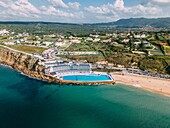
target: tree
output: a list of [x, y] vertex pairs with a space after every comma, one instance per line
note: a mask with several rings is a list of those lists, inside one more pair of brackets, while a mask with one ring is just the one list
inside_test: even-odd
[[170, 65], [166, 68], [166, 71], [169, 75], [170, 73]]
[[146, 48], [144, 43], [143, 42], [142, 40], [141, 43], [139, 46], [139, 47], [141, 50], [145, 50]]

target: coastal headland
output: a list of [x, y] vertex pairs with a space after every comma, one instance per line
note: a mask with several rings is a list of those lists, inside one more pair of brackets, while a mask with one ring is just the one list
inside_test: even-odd
[[112, 77], [115, 79], [116, 83], [122, 83], [128, 85], [133, 85], [134, 87], [138, 87], [143, 89], [146, 90], [156, 93], [161, 94], [168, 96], [170, 96], [170, 80], [166, 79], [156, 78], [147, 76], [131, 74], [126, 74], [116, 73], [112, 73]]
[[39, 64], [38, 58], [35, 58], [29, 55], [22, 53], [14, 51], [0, 47], [0, 63], [10, 66], [14, 69], [20, 71], [26, 75], [30, 76], [30, 77], [38, 79], [49, 82], [50, 83], [67, 84], [76, 85], [94, 85], [109, 84], [122, 83], [129, 85], [133, 85], [136, 87], [140, 87], [143, 89], [157, 93], [165, 95], [170, 96], [170, 80], [166, 79], [161, 79], [157, 78], [131, 74], [112, 73], [112, 77], [116, 80], [115, 81], [95, 82], [77, 82], [60, 80], [50, 75], [46, 74], [45, 73], [45, 68], [44, 66]]
[[7, 48], [0, 47], [0, 63], [10, 66], [14, 69], [19, 71], [30, 77], [38, 79], [49, 82], [50, 83], [66, 84], [77, 85], [91, 85], [108, 84], [112, 84], [116, 83], [113, 81], [95, 82], [87, 82], [67, 81], [58, 79], [50, 75], [45, 73], [45, 68], [44, 66], [39, 64], [39, 59], [31, 56], [32, 55], [22, 53], [15, 51], [11, 50]]

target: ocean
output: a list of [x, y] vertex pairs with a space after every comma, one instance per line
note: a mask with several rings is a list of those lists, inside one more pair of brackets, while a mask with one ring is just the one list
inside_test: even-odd
[[170, 128], [170, 98], [130, 86], [126, 86], [121, 84], [112, 85], [92, 86], [72, 86], [48, 84], [48, 83], [29, 78], [20, 74], [20, 73], [8, 67], [0, 66], [0, 128]]

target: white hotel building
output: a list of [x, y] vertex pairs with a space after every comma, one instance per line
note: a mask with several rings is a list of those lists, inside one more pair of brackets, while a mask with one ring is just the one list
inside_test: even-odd
[[82, 63], [61, 63], [53, 61], [54, 62], [51, 62], [45, 63], [45, 73], [50, 74], [51, 74], [56, 77], [59, 77], [67, 75], [75, 75], [73, 74], [80, 75], [86, 75], [91, 73], [91, 66], [90, 64]]

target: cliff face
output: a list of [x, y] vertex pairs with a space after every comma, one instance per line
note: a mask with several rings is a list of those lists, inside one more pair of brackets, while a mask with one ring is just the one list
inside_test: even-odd
[[38, 59], [32, 57], [28, 55], [21, 53], [12, 51], [7, 49], [1, 48], [0, 49], [0, 63], [8, 65], [15, 69], [20, 71], [27, 75], [32, 77], [35, 78], [41, 79], [49, 82], [57, 82], [58, 80], [49, 75], [46, 75], [44, 71], [44, 66], [39, 65], [38, 63]]

